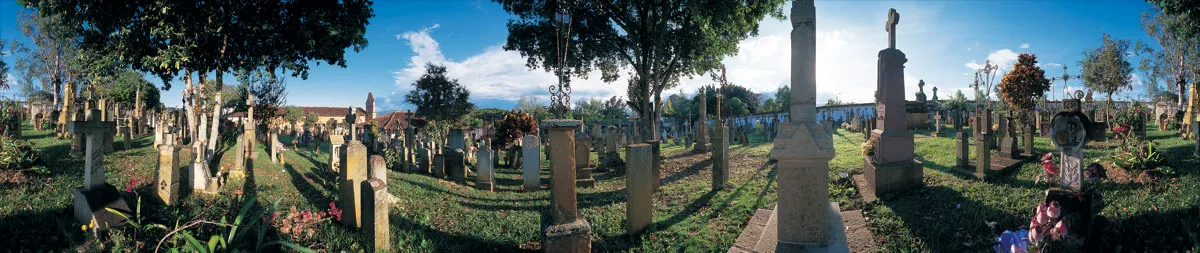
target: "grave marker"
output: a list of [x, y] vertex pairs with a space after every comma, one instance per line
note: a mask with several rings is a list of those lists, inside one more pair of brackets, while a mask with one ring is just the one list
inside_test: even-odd
[[534, 191], [540, 189], [540, 142], [538, 137], [534, 135], [527, 135], [522, 138], [522, 162], [521, 162], [523, 170], [522, 176], [523, 180], [523, 186], [525, 191]]
[[78, 188], [73, 191], [74, 202], [73, 206], [75, 219], [82, 224], [89, 224], [95, 222], [96, 227], [92, 229], [93, 233], [115, 226], [123, 225], [125, 221], [121, 216], [109, 210], [109, 208], [128, 215], [133, 213], [115, 187], [105, 181], [105, 169], [103, 161], [104, 151], [103, 143], [105, 134], [111, 136], [115, 130], [115, 123], [110, 121], [101, 121], [101, 112], [97, 109], [89, 109], [84, 120], [69, 122], [68, 128], [72, 134], [85, 138], [85, 172], [84, 184], [82, 188]]

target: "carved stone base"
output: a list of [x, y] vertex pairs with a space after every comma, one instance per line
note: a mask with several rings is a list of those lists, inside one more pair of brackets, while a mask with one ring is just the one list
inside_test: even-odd
[[591, 252], [591, 243], [590, 239], [591, 233], [591, 228], [589, 223], [584, 218], [572, 223], [555, 225], [550, 225], [547, 219], [550, 215], [543, 215], [542, 244], [542, 251], [557, 253], [561, 252], [565, 253], [574, 252]]
[[133, 211], [128, 206], [115, 186], [107, 183], [93, 189], [75, 189], [73, 192], [74, 198], [74, 202], [73, 206], [75, 219], [82, 224], [91, 224], [94, 220], [96, 228], [92, 228], [92, 232], [96, 232], [106, 230], [112, 227], [120, 226], [125, 224], [124, 218], [119, 215], [108, 210], [110, 208], [118, 211], [127, 215], [132, 215]]
[[[823, 245], [791, 243], [778, 240], [778, 207], [774, 210], [760, 209], [737, 239], [734, 246], [730, 248], [727, 252], [758, 252], [762, 253], [769, 252], [849, 252], [849, 247], [846, 237], [845, 228], [838, 204], [830, 201], [826, 214], [828, 227], [827, 232], [828, 243]], [[765, 212], [770, 212], [770, 217], [764, 220], [760, 217]]]
[[923, 164], [919, 161], [914, 160], [907, 162], [888, 164], [878, 164], [873, 161], [864, 160], [864, 176], [870, 189], [865, 189], [873, 191], [876, 196], [888, 193], [899, 192], [914, 188], [918, 188], [923, 186]]

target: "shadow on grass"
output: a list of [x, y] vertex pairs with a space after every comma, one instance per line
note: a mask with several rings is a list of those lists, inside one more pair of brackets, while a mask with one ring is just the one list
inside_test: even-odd
[[307, 203], [316, 204], [332, 198], [323, 194], [322, 191], [317, 188], [319, 186], [329, 192], [336, 192], [332, 190], [333, 186], [323, 179], [323, 178], [312, 173], [301, 174], [294, 168], [292, 164], [285, 164], [284, 167], [286, 171], [291, 177], [291, 183], [306, 199]]
[[[911, 234], [931, 248], [953, 252], [975, 252], [989, 250], [996, 233], [984, 222], [998, 222], [998, 224], [1022, 224], [1027, 221], [1026, 217], [1018, 216], [1014, 213], [998, 210], [984, 203], [963, 196], [960, 192], [945, 186], [934, 186], [895, 195], [883, 199], [882, 204], [889, 208], [898, 220], [894, 222], [877, 222], [876, 226], [899, 226], [907, 229]], [[947, 238], [947, 235], [973, 235], [967, 238]], [[963, 223], [948, 223], [944, 221], [972, 221]], [[895, 227], [887, 227], [894, 232], [901, 228]], [[877, 210], [865, 210], [873, 214]], [[875, 230], [876, 234], [887, 231]]]
[[667, 185], [697, 174], [702, 170], [706, 168], [711, 168], [712, 164], [712, 159], [710, 157], [692, 165], [685, 169], [670, 175], [662, 179], [661, 185]]
[[[444, 194], [457, 196], [457, 197], [469, 199], [473, 201], [488, 201], [511, 202], [539, 201], [544, 199], [538, 198], [506, 199], [494, 198], [483, 198], [454, 192], [428, 184], [423, 182], [411, 180], [406, 178], [398, 178], [398, 180], [403, 181], [409, 184], [434, 192]], [[512, 210], [510, 209], [504, 209], [500, 208], [494, 210]]]
[[405, 233], [400, 242], [393, 242], [393, 245], [425, 245], [424, 241], [428, 241], [430, 245], [436, 245], [437, 248], [432, 252], [534, 252], [529, 250], [519, 248], [518, 245], [498, 243], [474, 236], [467, 236], [456, 234], [448, 233], [399, 215], [389, 215], [389, 220], [392, 227], [392, 233], [394, 234], [398, 231]]

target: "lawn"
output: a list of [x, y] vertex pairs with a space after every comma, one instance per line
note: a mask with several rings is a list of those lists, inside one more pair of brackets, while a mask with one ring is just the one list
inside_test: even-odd
[[[949, 172], [954, 160], [952, 138], [928, 138], [927, 131], [916, 131], [916, 157], [925, 163], [926, 188], [881, 197], [881, 202], [864, 203], [842, 173], [861, 173], [862, 159], [858, 148], [863, 135], [840, 130], [834, 136], [837, 155], [831, 162], [830, 200], [841, 202], [843, 210], [864, 210], [880, 251], [980, 252], [990, 250], [994, 237], [1004, 230], [1026, 225], [1048, 184], [1033, 181], [1041, 166], [1029, 163], [995, 181], [985, 182], [965, 179]], [[635, 237], [625, 233], [625, 179], [619, 172], [595, 173], [596, 187], [578, 189], [580, 210], [592, 226], [593, 251], [698, 252], [724, 251], [730, 247], [756, 209], [773, 207], [776, 201], [775, 166], [767, 157], [772, 144], [732, 145], [730, 185], [725, 190], [711, 191], [709, 154], [695, 154], [670, 141], [663, 146], [663, 186], [652, 196], [655, 207], [654, 223]], [[502, 165], [496, 171], [496, 192], [476, 191], [472, 177], [465, 185], [436, 179], [427, 175], [389, 172], [388, 189], [399, 201], [391, 206], [390, 220], [393, 251], [442, 252], [533, 251], [539, 249], [539, 214], [549, 205], [549, 191], [521, 192], [521, 171]], [[153, 200], [156, 152], [151, 146], [154, 136], [135, 138], [135, 149], [106, 155], [108, 182], [123, 190], [134, 179], [128, 198], [132, 206], [143, 195], [142, 216], [146, 223], [157, 223], [172, 227], [194, 220], [217, 221], [234, 218], [245, 205], [256, 211], [323, 210], [338, 199], [337, 176], [326, 166], [328, 145], [316, 149], [305, 147], [285, 152], [284, 165], [272, 164], [259, 141], [259, 156], [247, 178], [230, 178], [218, 195], [186, 193], [181, 204], [167, 207]], [[49, 173], [24, 173], [24, 180], [3, 182], [0, 209], [0, 231], [11, 231], [10, 236], [0, 236], [0, 247], [10, 249], [103, 251], [132, 248], [152, 252], [166, 232], [126, 228], [100, 242], [83, 234], [70, 216], [71, 190], [82, 185], [82, 158], [68, 156], [69, 140], [55, 140], [50, 132], [27, 129], [25, 135], [40, 151]], [[1141, 251], [1189, 249], [1180, 221], [1196, 217], [1200, 184], [1190, 143], [1151, 129], [1148, 136], [1158, 141], [1177, 173], [1172, 178], [1134, 185], [1102, 183], [1105, 206], [1100, 215], [1107, 222], [1104, 243]], [[267, 241], [282, 240], [318, 250], [351, 251], [362, 250], [366, 237], [358, 230], [346, 228], [333, 221], [318, 222], [308, 235], [296, 236], [280, 232], [277, 227], [262, 226]], [[186, 230], [199, 239], [228, 232], [228, 228], [201, 224]], [[1109, 151], [1092, 149], [1084, 153], [1088, 160], [1107, 156]], [[1037, 138], [1037, 150], [1052, 150], [1045, 138]], [[223, 155], [221, 168], [232, 164], [231, 155]], [[217, 149], [224, 154], [232, 149], [227, 142]], [[178, 246], [185, 241], [165, 241], [164, 246]], [[543, 169], [541, 181], [548, 184], [549, 172]]]

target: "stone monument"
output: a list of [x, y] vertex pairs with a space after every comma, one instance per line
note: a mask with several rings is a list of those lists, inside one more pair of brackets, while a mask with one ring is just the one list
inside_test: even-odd
[[488, 146], [489, 145], [482, 145], [479, 149], [476, 160], [476, 171], [477, 175], [476, 180], [476, 189], [487, 191], [489, 192], [494, 191], [494, 175], [495, 177], [493, 158], [492, 152]]
[[627, 223], [626, 221], [627, 234], [634, 235], [643, 230], [653, 222], [653, 205], [652, 196], [654, 191], [652, 181], [658, 177], [652, 175], [652, 153], [648, 144], [635, 144], [627, 147], [626, 152], [626, 156], [629, 161], [626, 179], [626, 206]]
[[[343, 217], [342, 224], [352, 228], [360, 228], [362, 223], [361, 208], [361, 191], [362, 182], [367, 180], [368, 174], [367, 153], [366, 146], [353, 135], [351, 135], [351, 140], [346, 146], [344, 169], [339, 172], [339, 176], [341, 188], [340, 194], [341, 206], [340, 208], [347, 211]], [[353, 108], [350, 108], [346, 118], [348, 122], [354, 122], [355, 116]], [[354, 124], [350, 124], [352, 134], [355, 128]]]
[[591, 232], [590, 223], [580, 214], [577, 204], [574, 147], [574, 131], [580, 126], [581, 122], [576, 120], [546, 120], [540, 124], [550, 129], [549, 134], [551, 146], [563, 148], [551, 148], [550, 160], [551, 174], [550, 208], [542, 214], [541, 225], [542, 248], [544, 252], [591, 252]]
[[179, 153], [182, 147], [174, 144], [172, 134], [167, 133], [167, 141], [157, 147], [159, 154], [158, 165], [157, 194], [161, 201], [168, 206], [173, 205], [178, 198], [180, 192], [181, 176], [180, 155]]
[[592, 176], [592, 165], [590, 161], [590, 146], [591, 138], [583, 132], [581, 131], [575, 135], [575, 163], [577, 176], [576, 181], [578, 187], [595, 187], [595, 180]]
[[899, 20], [899, 14], [892, 8], [885, 28], [889, 33], [889, 47], [879, 52], [877, 95], [877, 127], [871, 131], [871, 138], [876, 140], [874, 156], [864, 158], [864, 175], [868, 188], [877, 196], [885, 193], [901, 191], [922, 186], [923, 165], [914, 159], [914, 145], [913, 134], [907, 129], [906, 103], [904, 95], [904, 64], [907, 60], [904, 53], [895, 48], [895, 28]]
[[[80, 136], [86, 139], [84, 145], [85, 157], [84, 161], [85, 175], [83, 188], [74, 189], [73, 194], [74, 203], [73, 207], [75, 220], [83, 224], [96, 224], [95, 228], [90, 229], [94, 233], [115, 226], [123, 225], [126, 221], [120, 215], [132, 215], [132, 212], [115, 186], [107, 183], [106, 179], [104, 161], [104, 135], [112, 136], [115, 131], [115, 123], [110, 121], [102, 121], [100, 109], [88, 109], [84, 121], [70, 121], [68, 128], [73, 135]], [[118, 211], [115, 214], [112, 210]]]
[[521, 162], [523, 170], [522, 176], [523, 180], [523, 189], [526, 191], [535, 191], [540, 189], [540, 142], [538, 137], [534, 135], [527, 135], [522, 138], [522, 162]]

